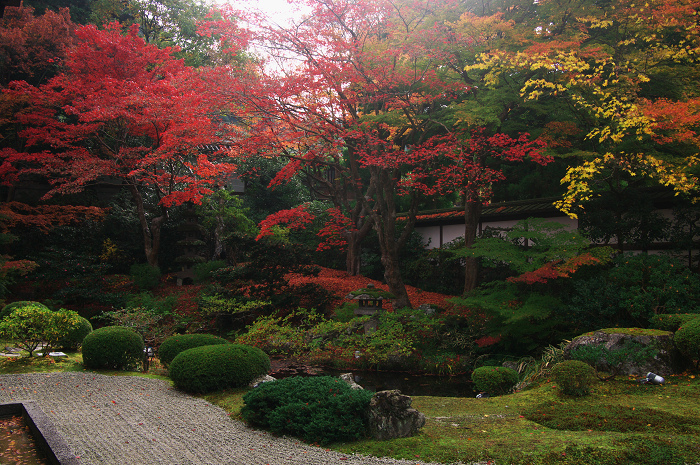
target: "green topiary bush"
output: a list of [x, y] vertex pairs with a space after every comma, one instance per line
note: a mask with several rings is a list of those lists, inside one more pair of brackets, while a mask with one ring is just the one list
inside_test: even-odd
[[78, 316], [78, 321], [66, 336], [66, 337], [59, 341], [59, 347], [64, 349], [73, 350], [77, 350], [82, 343], [85, 337], [93, 331], [92, 323], [84, 317]]
[[584, 396], [590, 394], [590, 389], [596, 379], [594, 368], [584, 362], [577, 360], [568, 360], [555, 365], [552, 369], [551, 374], [555, 383], [564, 394], [574, 396]]
[[692, 361], [698, 361], [696, 366], [700, 365], [700, 318], [696, 318], [684, 324], [674, 333], [674, 342], [676, 346], [681, 352], [684, 355]]
[[684, 324], [696, 318], [700, 318], [700, 314], [696, 313], [684, 313], [682, 314], [658, 314], [653, 316], [650, 320], [650, 328], [658, 329], [662, 330], [675, 332]]
[[488, 393], [490, 395], [498, 395], [510, 392], [517, 383], [519, 376], [515, 370], [505, 367], [485, 366], [475, 369], [472, 373], [471, 378], [474, 383], [477, 390]]
[[177, 355], [172, 361], [169, 367], [169, 375], [177, 387], [187, 392], [194, 393], [206, 393], [229, 388], [244, 387], [256, 378], [267, 373], [270, 368], [270, 359], [262, 350], [250, 346], [235, 344], [217, 344], [197, 347], [185, 350]]
[[83, 363], [87, 368], [108, 369], [130, 369], [138, 367], [144, 360], [144, 342], [142, 337], [130, 328], [119, 326], [108, 326], [93, 331], [84, 338], [82, 343]]
[[0, 321], [1, 321], [11, 314], [14, 310], [18, 308], [31, 306], [49, 310], [47, 306], [39, 302], [31, 301], [17, 301], [8, 304], [3, 307], [0, 311]]
[[353, 390], [343, 381], [337, 378], [323, 376], [321, 377], [293, 377], [262, 384], [242, 397], [245, 403], [241, 411], [243, 418], [252, 425], [268, 429], [277, 434], [287, 434], [298, 437], [310, 442], [326, 443], [361, 439], [366, 434], [367, 422], [365, 414], [373, 393], [365, 390]]
[[226, 344], [230, 342], [225, 339], [211, 334], [183, 334], [169, 337], [163, 341], [159, 348], [158, 353], [160, 361], [165, 365], [169, 365], [178, 354], [186, 350], [197, 347], [211, 345]]

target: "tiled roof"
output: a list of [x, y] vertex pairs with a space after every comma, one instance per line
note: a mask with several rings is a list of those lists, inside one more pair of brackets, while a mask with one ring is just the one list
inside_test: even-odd
[[[521, 201], [516, 201], [496, 203], [484, 205], [481, 214], [482, 219], [489, 219], [498, 218], [502, 219], [517, 218], [525, 218], [535, 216], [545, 217], [558, 216], [563, 215], [552, 205], [558, 198], [546, 198]], [[464, 217], [464, 207], [452, 207], [454, 208], [420, 212], [417, 216], [417, 224], [462, 222]], [[398, 215], [400, 220], [405, 219], [405, 215]]]

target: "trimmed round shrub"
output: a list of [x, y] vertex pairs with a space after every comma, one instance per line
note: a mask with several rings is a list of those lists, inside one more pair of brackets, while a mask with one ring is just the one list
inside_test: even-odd
[[227, 344], [230, 342], [225, 339], [211, 334], [183, 334], [169, 337], [163, 341], [158, 350], [159, 360], [165, 365], [169, 365], [178, 354], [186, 350], [197, 347], [210, 345]]
[[59, 341], [59, 347], [62, 348], [72, 350], [77, 350], [82, 343], [85, 337], [93, 331], [93, 328], [89, 320], [83, 317], [79, 316], [78, 324], [73, 327], [65, 338]]
[[206, 393], [220, 390], [247, 386], [253, 380], [267, 373], [270, 368], [270, 361], [268, 355], [258, 348], [239, 344], [220, 344], [196, 347], [179, 353], [172, 361], [169, 367], [169, 375], [177, 387], [187, 392], [194, 393]]
[[696, 313], [685, 313], [681, 314], [658, 314], [653, 316], [650, 320], [650, 326], [651, 328], [675, 332], [686, 323], [697, 318], [700, 318], [700, 314]]
[[498, 395], [510, 392], [517, 383], [519, 378], [518, 374], [514, 369], [503, 367], [486, 366], [475, 369], [472, 373], [471, 378], [474, 383], [477, 390], [488, 393], [490, 395]]
[[589, 394], [591, 387], [596, 380], [595, 371], [589, 364], [576, 360], [568, 360], [557, 364], [551, 369], [551, 374], [555, 383], [564, 394], [572, 396], [584, 396]]
[[132, 329], [120, 326], [108, 326], [96, 330], [87, 335], [82, 342], [83, 363], [86, 368], [109, 369], [130, 369], [138, 367], [144, 360], [144, 342], [142, 337]]
[[338, 378], [326, 376], [312, 377], [293, 377], [262, 384], [244, 395], [243, 399], [245, 404], [241, 410], [242, 417], [251, 425], [267, 429], [277, 434], [287, 434], [312, 442], [326, 444], [331, 442], [355, 440], [365, 437], [367, 430], [366, 413], [373, 393], [365, 390], [354, 390], [346, 383]]
[[40, 308], [50, 310], [47, 306], [39, 302], [31, 301], [17, 301], [8, 304], [3, 307], [0, 311], [0, 321], [11, 314], [14, 310], [18, 308], [31, 306]]
[[676, 346], [681, 352], [684, 355], [692, 361], [700, 359], [700, 317], [692, 320], [684, 324], [674, 333], [674, 342]]

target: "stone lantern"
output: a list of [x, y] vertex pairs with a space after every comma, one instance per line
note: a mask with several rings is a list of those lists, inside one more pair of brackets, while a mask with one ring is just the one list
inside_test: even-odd
[[357, 316], [371, 316], [370, 320], [364, 323], [365, 334], [370, 334], [377, 330], [378, 322], [378, 313], [382, 311], [383, 300], [395, 298], [391, 293], [378, 289], [371, 283], [365, 288], [359, 289], [350, 293], [346, 298], [358, 301], [358, 307], [352, 311]]

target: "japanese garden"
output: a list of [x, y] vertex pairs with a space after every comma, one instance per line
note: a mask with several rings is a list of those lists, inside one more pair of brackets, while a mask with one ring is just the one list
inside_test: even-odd
[[12, 464], [328, 464], [700, 464], [700, 0], [289, 0], [281, 17], [253, 0], [9, 0], [0, 4], [0, 460]]

